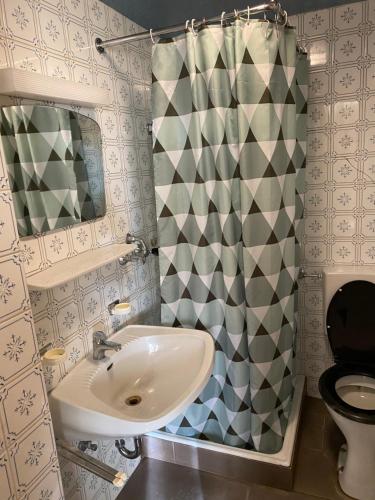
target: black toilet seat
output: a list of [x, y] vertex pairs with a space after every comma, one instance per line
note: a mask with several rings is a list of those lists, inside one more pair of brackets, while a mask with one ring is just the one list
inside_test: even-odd
[[364, 376], [374, 379], [375, 384], [375, 367], [344, 364], [337, 364], [326, 370], [321, 376], [319, 380], [319, 390], [323, 399], [331, 409], [344, 417], [364, 424], [375, 425], [375, 410], [366, 410], [352, 406], [341, 399], [336, 390], [336, 383], [340, 378], [351, 375]]

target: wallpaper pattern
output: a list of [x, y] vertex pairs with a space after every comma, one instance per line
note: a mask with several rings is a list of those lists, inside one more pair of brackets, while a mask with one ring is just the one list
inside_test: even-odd
[[[126, 298], [133, 306], [130, 322], [158, 322], [158, 287], [159, 275], [156, 258], [150, 255], [145, 265], [127, 264], [124, 269], [114, 263], [46, 292], [27, 290], [25, 276], [90, 249], [116, 242], [123, 242], [128, 231], [141, 235], [149, 242], [156, 235], [154, 197], [150, 143], [145, 124], [150, 121], [150, 42], [130, 44], [109, 51], [101, 57], [91, 44], [98, 35], [104, 39], [135, 32], [141, 28], [97, 0], [0, 0], [0, 67], [13, 67], [109, 89], [111, 98], [110, 106], [93, 109], [72, 108], [94, 118], [100, 124], [102, 131], [107, 212], [105, 217], [94, 222], [76, 225], [38, 237], [18, 239], [7, 177], [2, 166], [0, 173], [0, 468], [1, 499], [26, 498], [34, 500], [55, 500], [63, 498], [62, 482], [66, 499], [108, 499], [116, 497], [118, 490], [74, 465], [61, 460], [61, 477], [59, 472], [46, 393], [91, 350], [92, 331], [103, 327], [108, 334], [121, 326], [118, 320], [111, 320], [107, 310], [108, 304], [118, 298]], [[60, 367], [41, 367], [37, 350], [49, 342], [66, 348], [68, 360]], [[95, 455], [107, 463], [131, 473], [139, 461], [124, 461], [111, 443], [100, 443]], [[9, 104], [21, 101], [7, 98]]]

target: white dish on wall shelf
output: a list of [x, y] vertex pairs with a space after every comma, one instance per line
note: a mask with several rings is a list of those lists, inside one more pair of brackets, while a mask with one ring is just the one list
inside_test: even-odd
[[57, 386], [50, 394], [49, 399], [53, 423], [57, 437], [70, 440], [110, 440], [133, 436], [138, 436], [161, 428], [178, 416], [190, 404], [198, 397], [208, 381], [212, 372], [215, 352], [214, 342], [210, 334], [201, 330], [156, 326], [130, 325], [113, 335], [110, 340], [122, 344], [120, 352], [106, 351], [107, 357], [99, 361], [94, 361], [91, 354], [77, 365]]
[[46, 100], [60, 103], [71, 104], [77, 104], [83, 106], [91, 106], [107, 105], [111, 104], [109, 91], [98, 87], [86, 85], [62, 79], [58, 79], [25, 70], [10, 68], [0, 69], [0, 94], [11, 96], [17, 96], [32, 99]]
[[29, 288], [37, 290], [45, 290], [59, 286], [80, 276], [95, 270], [118, 259], [119, 257], [124, 256], [132, 252], [136, 247], [132, 244], [114, 244], [94, 249], [75, 256], [71, 258], [53, 264], [48, 268], [26, 277], [26, 281]]

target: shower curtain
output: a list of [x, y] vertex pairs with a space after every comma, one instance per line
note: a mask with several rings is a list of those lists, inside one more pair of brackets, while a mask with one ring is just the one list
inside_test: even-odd
[[295, 29], [278, 27], [270, 22], [238, 19], [230, 26], [207, 26], [198, 32], [190, 31], [173, 39], [160, 40], [153, 48], [153, 156], [155, 173], [161, 282], [161, 303], [162, 323], [178, 327], [190, 327], [208, 331], [215, 340], [216, 354], [213, 375], [202, 393], [186, 412], [168, 425], [166, 431], [269, 453], [275, 453], [281, 448], [293, 391], [293, 369], [298, 261], [298, 242], [303, 212], [303, 169], [305, 160], [306, 58], [297, 52]]

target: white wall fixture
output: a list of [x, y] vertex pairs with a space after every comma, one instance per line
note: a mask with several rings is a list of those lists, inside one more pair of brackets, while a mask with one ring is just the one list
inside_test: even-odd
[[58, 79], [36, 73], [18, 69], [10, 68], [0, 69], [0, 94], [11, 96], [16, 96], [33, 99], [40, 99], [69, 104], [73, 103], [85, 106], [111, 105], [110, 101], [109, 90], [93, 86], [90, 86], [62, 79]]
[[161, 428], [171, 421], [196, 399], [206, 384], [212, 372], [214, 357], [214, 343], [212, 338], [207, 332], [191, 329], [179, 329], [161, 326], [132, 325], [124, 328], [112, 336], [110, 345], [103, 343], [102, 346], [108, 346], [103, 359], [91, 356], [85, 359], [68, 374], [50, 394], [49, 400], [55, 431], [58, 438], [73, 440], [110, 440], [141, 435]]
[[37, 290], [44, 290], [56, 287], [114, 261], [130, 253], [135, 249], [135, 245], [130, 244], [113, 244], [107, 246], [94, 249], [83, 253], [66, 260], [61, 261], [54, 264], [47, 269], [36, 273], [27, 277], [26, 281], [29, 288]]

